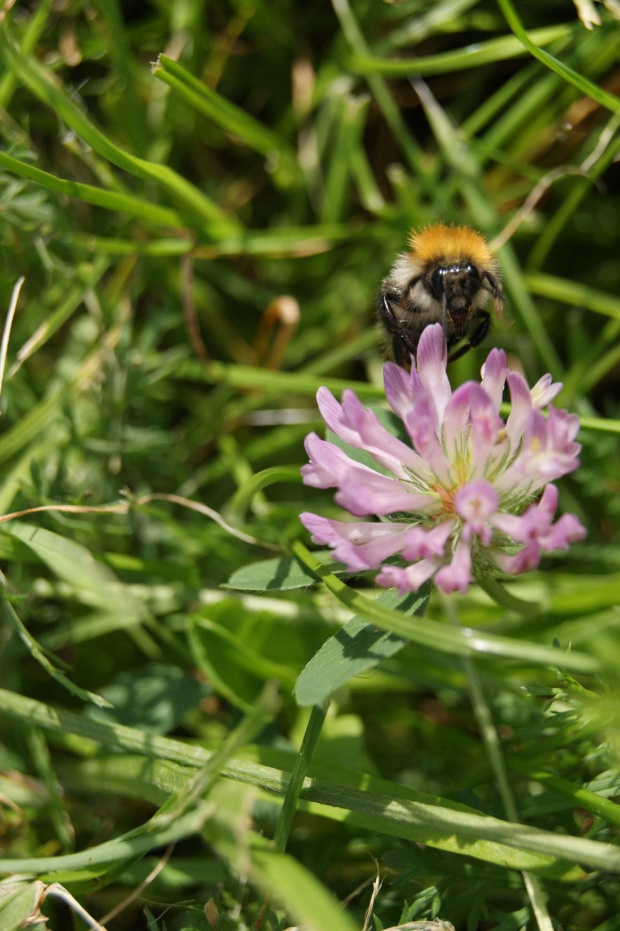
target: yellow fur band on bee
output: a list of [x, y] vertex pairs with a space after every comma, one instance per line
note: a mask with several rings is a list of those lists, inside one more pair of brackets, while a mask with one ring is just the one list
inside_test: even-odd
[[445, 262], [470, 260], [483, 267], [494, 265], [494, 257], [489, 248], [484, 236], [468, 227], [464, 226], [451, 226], [440, 224], [435, 224], [422, 230], [412, 232], [409, 241], [412, 253], [422, 265], [440, 258]]

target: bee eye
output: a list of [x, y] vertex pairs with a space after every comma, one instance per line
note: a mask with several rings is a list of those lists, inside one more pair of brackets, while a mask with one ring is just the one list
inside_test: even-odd
[[444, 292], [444, 279], [445, 269], [442, 267], [438, 267], [433, 272], [431, 276], [431, 289], [434, 297], [439, 298], [443, 296]]

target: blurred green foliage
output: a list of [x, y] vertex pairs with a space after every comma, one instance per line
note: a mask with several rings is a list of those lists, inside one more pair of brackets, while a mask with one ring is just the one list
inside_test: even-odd
[[[40, 906], [55, 927], [69, 927], [75, 902], [113, 929], [282, 929], [304, 922], [316, 931], [377, 928], [438, 915], [463, 930], [548, 928], [546, 912], [567, 931], [611, 931], [620, 906], [617, 851], [619, 618], [620, 242], [620, 32], [613, 3], [595, 5], [602, 23], [588, 30], [569, 0], [539, 4], [462, 0], [333, 0], [332, 5], [259, 0], [35, 0], [8, 8], [0, 26], [0, 257], [0, 302], [7, 308], [15, 280], [25, 275], [2, 394], [1, 513], [60, 503], [79, 510], [41, 512], [1, 526], [0, 543], [7, 588], [0, 615], [3, 732], [0, 747], [1, 864], [20, 858], [47, 883], [59, 880], [76, 901], [51, 896]], [[319, 426], [315, 388], [354, 384], [363, 400], [381, 398], [379, 335], [373, 322], [377, 288], [412, 228], [438, 220], [475, 225], [497, 244], [507, 292], [505, 319], [496, 321], [487, 343], [452, 366], [453, 384], [476, 376], [491, 344], [503, 346], [533, 383], [547, 370], [566, 385], [558, 403], [582, 415], [582, 467], [561, 485], [561, 504], [588, 525], [589, 538], [510, 589], [539, 608], [533, 619], [500, 609], [478, 590], [447, 605], [431, 596], [428, 641], [383, 648], [381, 665], [347, 681], [330, 705], [309, 772], [319, 781], [300, 801], [285, 853], [270, 850], [286, 775], [293, 767], [310, 713], [292, 697], [298, 673], [352, 614], [292, 563], [253, 567], [303, 535], [297, 516], [306, 508], [337, 515], [331, 498], [298, 483], [304, 435]], [[534, 829], [530, 839], [514, 835], [481, 728], [481, 701], [494, 720], [521, 819]], [[482, 650], [474, 664], [447, 647], [455, 615], [460, 624], [512, 641], [510, 660]], [[17, 928], [38, 902], [39, 887], [0, 887], [0, 927]], [[366, 922], [375, 856], [385, 880]], [[219, 587], [239, 572], [255, 580], [241, 592]], [[200, 512], [152, 495], [178, 495], [213, 510]], [[113, 708], [83, 710], [88, 691], [109, 700]], [[540, 894], [527, 895], [520, 869], [536, 875]], [[281, 706], [265, 698], [264, 683], [276, 679]], [[373, 580], [359, 576], [353, 588], [372, 599]], [[540, 663], [556, 641], [559, 670]], [[424, 822], [419, 804], [446, 823]]]

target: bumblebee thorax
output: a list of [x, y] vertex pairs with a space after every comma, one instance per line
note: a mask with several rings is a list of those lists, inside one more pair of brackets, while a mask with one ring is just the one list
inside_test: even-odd
[[411, 259], [427, 267], [433, 264], [443, 267], [471, 264], [483, 268], [493, 266], [494, 259], [485, 239], [482, 235], [468, 227], [436, 224], [410, 235]]

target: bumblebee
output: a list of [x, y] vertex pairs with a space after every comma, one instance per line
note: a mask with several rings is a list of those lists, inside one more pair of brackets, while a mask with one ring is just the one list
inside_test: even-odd
[[484, 339], [489, 329], [491, 316], [486, 308], [492, 298], [497, 315], [501, 314], [502, 292], [497, 263], [484, 237], [469, 227], [437, 224], [410, 235], [410, 251], [399, 255], [381, 287], [378, 312], [379, 319], [393, 348], [393, 357], [398, 364], [408, 368], [416, 352], [421, 333], [427, 325], [438, 322], [443, 326], [449, 349], [461, 343], [449, 356], [449, 362], [456, 360]]

